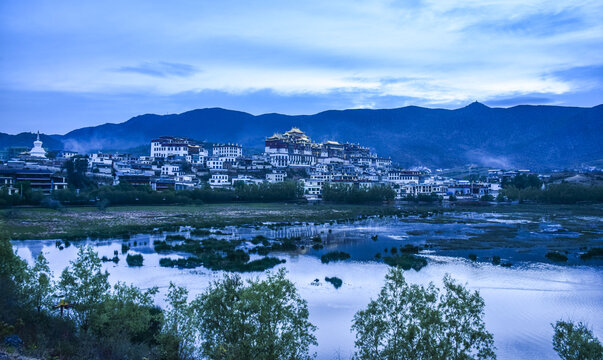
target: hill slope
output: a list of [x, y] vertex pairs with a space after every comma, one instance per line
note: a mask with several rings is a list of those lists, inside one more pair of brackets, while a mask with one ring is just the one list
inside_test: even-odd
[[[478, 102], [456, 110], [432, 109], [411, 106], [397, 109], [327, 111], [312, 115], [291, 116], [279, 114], [267, 114], [256, 116], [247, 113], [216, 108], [200, 109], [178, 114], [160, 116], [152, 114], [138, 116], [120, 124], [107, 124], [75, 130], [65, 135], [52, 137], [63, 142], [65, 148], [80, 151], [103, 149], [125, 149], [148, 143], [151, 138], [164, 135], [185, 136], [199, 140], [240, 143], [246, 147], [262, 148], [264, 137], [298, 126], [315, 141], [333, 139], [342, 142], [357, 142], [371, 147], [383, 156], [389, 156], [403, 166], [424, 165], [432, 167], [448, 167], [470, 163], [495, 167], [540, 169], [569, 167], [603, 158], [603, 105], [590, 108], [547, 106], [518, 106], [510, 108], [490, 108]], [[0, 146], [4, 144], [0, 137]]]

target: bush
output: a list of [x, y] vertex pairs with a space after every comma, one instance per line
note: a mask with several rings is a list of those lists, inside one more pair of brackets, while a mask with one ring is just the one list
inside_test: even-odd
[[580, 255], [581, 260], [589, 260], [595, 258], [599, 259], [603, 257], [603, 248], [598, 247], [600, 248], [593, 248], [589, 249], [586, 253]]
[[485, 304], [477, 291], [471, 292], [461, 285], [457, 284], [448, 275], [443, 278], [444, 286], [442, 292], [431, 283], [426, 287], [408, 284], [405, 280], [401, 269], [391, 269], [386, 276], [385, 283], [376, 299], [371, 301], [366, 308], [356, 313], [353, 320], [352, 330], [356, 333], [355, 345], [357, 350], [355, 358], [364, 359], [495, 359], [493, 335], [487, 331], [483, 320]]
[[559, 262], [565, 262], [569, 259], [568, 258], [567, 256], [556, 251], [549, 251], [551, 252], [547, 252], [545, 255], [546, 258], [552, 261]]
[[340, 251], [333, 251], [325, 254], [321, 256], [321, 262], [324, 263], [328, 263], [332, 261], [341, 261], [349, 259], [351, 257], [348, 253]]
[[327, 182], [323, 185], [322, 194], [323, 200], [338, 203], [364, 203], [390, 201], [394, 199], [396, 195], [396, 193], [391, 186], [377, 184], [367, 188], [355, 185], [341, 184], [332, 184]]
[[494, 201], [494, 197], [492, 195], [488, 194], [484, 195], [480, 198], [481, 201], [488, 202]]
[[409, 254], [415, 254], [419, 253], [419, 247], [411, 244], [406, 244], [405, 246], [400, 248], [400, 252], [402, 253]]
[[562, 360], [599, 360], [603, 358], [603, 346], [590, 330], [582, 323], [577, 323], [561, 321], [557, 321], [553, 326], [554, 330], [553, 343], [554, 348]]
[[139, 254], [133, 255], [128, 254], [126, 258], [126, 263], [127, 261], [128, 266], [133, 267], [139, 267], [143, 265], [143, 256]]
[[405, 270], [410, 270], [411, 268], [418, 272], [422, 268], [427, 265], [427, 261], [425, 258], [409, 254], [401, 254], [403, 255], [392, 256], [388, 256], [383, 258], [385, 263], [390, 266], [395, 267], [399, 267]]
[[342, 285], [342, 281], [340, 278], [336, 277], [325, 277], [325, 281], [331, 283], [335, 288], [336, 289], [340, 288]]
[[469, 254], [468, 257], [470, 260], [475, 261], [477, 260], [477, 255], [475, 254]]
[[266, 280], [251, 280], [247, 282], [242, 281], [238, 275], [226, 276], [221, 280], [215, 282], [192, 303], [197, 325], [194, 330], [200, 347], [200, 357], [210, 359], [310, 359], [310, 346], [318, 344], [313, 333], [317, 328], [308, 321], [309, 314], [306, 301], [299, 296], [294, 284], [285, 278], [286, 271], [282, 269], [273, 274], [269, 274]]
[[494, 255], [492, 258], [492, 264], [495, 265], [500, 265], [501, 261], [501, 260], [500, 256], [498, 256]]

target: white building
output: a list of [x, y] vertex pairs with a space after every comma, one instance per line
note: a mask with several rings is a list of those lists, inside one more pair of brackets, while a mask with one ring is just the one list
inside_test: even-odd
[[241, 145], [233, 144], [214, 144], [212, 155], [219, 158], [223, 161], [231, 162], [235, 162], [237, 158], [242, 157], [243, 152]]
[[180, 165], [172, 164], [164, 164], [161, 168], [161, 175], [164, 176], [178, 176], [181, 174], [181, 170]]
[[224, 170], [224, 162], [225, 162], [223, 158], [215, 157], [211, 157], [206, 160], [206, 167], [211, 170]]
[[209, 180], [209, 183], [212, 188], [219, 187], [227, 187], [231, 185], [231, 183], [229, 180], [229, 176], [225, 174], [213, 174]]
[[420, 179], [420, 172], [414, 171], [389, 171], [385, 180], [392, 183], [397, 184], [409, 184], [413, 183], [418, 184]]
[[286, 176], [286, 174], [281, 172], [272, 172], [274, 173], [270, 173], [266, 174], [266, 181], [270, 182], [271, 183], [283, 182]]
[[189, 153], [189, 146], [190, 142], [189, 139], [173, 137], [165, 136], [151, 140], [151, 147], [150, 156], [154, 158], [166, 158], [176, 156], [181, 156], [186, 157]]
[[312, 178], [310, 179], [305, 179], [301, 180], [303, 184], [304, 188], [304, 197], [308, 200], [318, 200], [322, 198], [322, 189], [325, 182], [323, 179], [316, 179]]
[[38, 132], [36, 141], [34, 141], [34, 145], [30, 152], [30, 156], [40, 158], [46, 158], [46, 152], [42, 147], [43, 142], [41, 140], [40, 142], [39, 130]]
[[264, 182], [264, 180], [252, 177], [253, 176], [245, 175], [239, 175], [235, 178], [232, 178], [232, 183], [233, 187], [236, 182], [241, 182], [247, 184], [259, 184]]

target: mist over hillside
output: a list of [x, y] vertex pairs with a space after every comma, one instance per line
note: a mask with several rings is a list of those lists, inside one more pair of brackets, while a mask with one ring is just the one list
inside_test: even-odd
[[[390, 157], [402, 166], [424, 166], [444, 168], [468, 164], [503, 168], [556, 169], [575, 166], [603, 159], [603, 105], [590, 108], [522, 105], [510, 108], [491, 108], [477, 102], [456, 110], [432, 109], [413, 106], [393, 109], [327, 111], [312, 115], [300, 115], [266, 114], [255, 116], [244, 112], [213, 108], [193, 110], [181, 114], [161, 115], [149, 114], [137, 116], [121, 124], [108, 124], [78, 129], [63, 135], [54, 135], [42, 138], [47, 147], [62, 146], [68, 150], [83, 152], [107, 149], [127, 149], [146, 144], [153, 138], [164, 135], [183, 136], [203, 141], [239, 143], [248, 148], [262, 149], [264, 137], [298, 126], [315, 141], [332, 140], [357, 143], [369, 146], [381, 156]], [[0, 134], [0, 147], [31, 144], [28, 136]]]

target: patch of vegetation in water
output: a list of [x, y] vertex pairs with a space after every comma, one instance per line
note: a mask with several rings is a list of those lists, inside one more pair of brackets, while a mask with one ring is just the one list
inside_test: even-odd
[[227, 257], [215, 256], [191, 257], [179, 259], [164, 258], [160, 259], [160, 266], [164, 267], [193, 268], [203, 266], [211, 270], [221, 270], [233, 272], [247, 272], [264, 271], [284, 262], [286, 261], [273, 257], [264, 257], [260, 259], [249, 261], [249, 256], [243, 252], [236, 255], [239, 256], [225, 256]]
[[410, 270], [411, 268], [418, 272], [422, 268], [427, 265], [427, 260], [422, 257], [417, 256], [410, 254], [402, 254], [400, 255], [383, 257], [384, 262], [388, 265], [395, 267], [399, 267], [405, 270]]
[[[250, 261], [250, 256], [245, 250], [236, 248], [244, 241], [240, 240], [229, 240], [210, 238], [199, 240], [186, 239], [183, 243], [171, 245], [164, 241], [157, 241], [154, 243], [155, 251], [159, 253], [163, 253], [176, 251], [190, 253], [192, 256], [186, 258], [173, 260], [168, 258], [164, 258], [160, 259], [160, 266], [166, 267], [193, 268], [203, 266], [211, 270], [221, 270], [235, 272], [241, 272], [262, 271], [273, 267], [285, 261], [272, 257], [266, 257], [256, 260]], [[261, 253], [263, 247], [259, 246], [249, 251]]]
[[587, 251], [587, 252], [580, 255], [581, 260], [599, 259], [603, 258], [603, 248], [599, 247], [595, 247], [597, 248], [592, 248]]
[[500, 256], [495, 255], [493, 256], [492, 257], [492, 264], [495, 265], [500, 265], [501, 261], [501, 260]]
[[556, 262], [564, 262], [568, 261], [568, 257], [565, 255], [559, 252], [555, 251], [550, 251], [545, 254], [545, 257], [550, 260]]
[[143, 265], [143, 256], [139, 254], [133, 255], [128, 254], [126, 258], [126, 263], [127, 261], [128, 266], [133, 267], [139, 267]]
[[399, 248], [401, 253], [410, 254], [416, 254], [418, 253], [420, 249], [418, 246], [411, 244], [407, 244], [404, 246]]
[[340, 278], [336, 277], [325, 277], [325, 281], [330, 283], [337, 289], [341, 287], [343, 282], [342, 281]]
[[414, 236], [424, 235], [428, 233], [428, 231], [424, 230], [410, 230], [406, 232], [408, 236], [409, 235]]
[[272, 243], [266, 240], [262, 242], [263, 246], [258, 246], [254, 248], [249, 251], [251, 253], [256, 253], [260, 255], [266, 255], [271, 252], [275, 251], [288, 252], [292, 251], [296, 251], [298, 248], [297, 242], [301, 240], [298, 236], [293, 238], [283, 238], [274, 240]]
[[119, 262], [119, 258], [116, 254], [113, 258], [109, 258], [105, 256], [104, 255], [101, 259], [102, 262], [107, 262], [111, 261], [117, 264]]
[[324, 263], [328, 263], [334, 261], [341, 261], [349, 259], [351, 257], [348, 253], [340, 251], [333, 251], [325, 254], [321, 256], [321, 262]]

